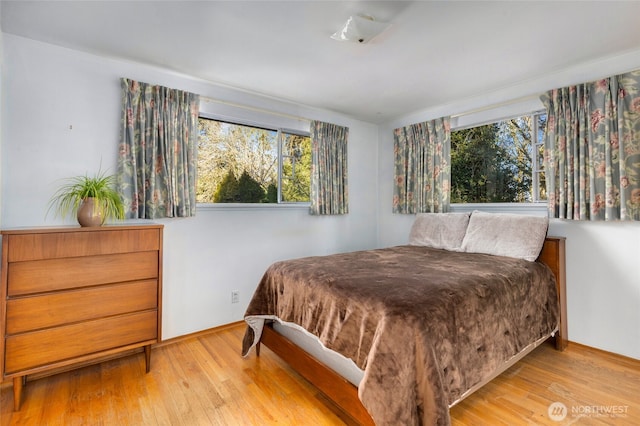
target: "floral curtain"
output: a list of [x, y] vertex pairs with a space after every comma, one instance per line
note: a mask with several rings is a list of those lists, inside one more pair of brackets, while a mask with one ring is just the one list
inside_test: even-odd
[[549, 213], [551, 217], [579, 220], [640, 220], [640, 70], [589, 83], [552, 90], [541, 97], [547, 108], [548, 120], [545, 136], [545, 171], [548, 197]]
[[195, 194], [196, 172], [197, 132], [199, 109], [199, 96], [191, 93], [122, 78], [121, 82], [122, 92], [122, 105], [121, 136], [118, 165], [118, 188], [124, 199], [126, 212], [129, 218], [140, 218], [151, 219], [167, 217], [186, 217], [195, 215], [196, 203]]
[[408, 214], [431, 212], [436, 213], [449, 211], [450, 197], [450, 177], [451, 173], [450, 156], [451, 139], [450, 134], [450, 117], [445, 117], [431, 121], [415, 124], [394, 130], [394, 149], [395, 177], [393, 200], [393, 212]]
[[310, 136], [312, 147], [311, 186], [311, 195], [310, 214], [317, 215], [336, 215], [348, 213], [347, 151], [348, 128], [313, 120], [310, 125]]

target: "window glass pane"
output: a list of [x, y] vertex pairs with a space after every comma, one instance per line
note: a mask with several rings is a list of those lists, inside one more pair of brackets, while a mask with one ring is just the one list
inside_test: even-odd
[[540, 170], [535, 163], [539, 154], [538, 140], [542, 137], [534, 126], [536, 120], [541, 123], [538, 115], [527, 115], [467, 129], [455, 130], [451, 132], [451, 180], [452, 184], [451, 203], [529, 202], [537, 201], [543, 187], [539, 186]]
[[267, 193], [269, 186], [277, 187], [277, 131], [255, 127], [224, 122], [203, 118], [199, 118], [198, 168], [197, 203], [255, 203], [268, 202]]
[[[309, 202], [310, 189], [311, 146], [309, 137], [271, 129], [226, 122], [200, 117], [199, 122], [197, 203], [267, 203], [290, 202]], [[278, 144], [280, 134], [281, 169], [278, 160]], [[278, 182], [282, 185], [279, 192]], [[277, 176], [280, 169], [281, 177]]]
[[536, 201], [546, 201], [547, 199], [546, 184], [544, 168], [544, 136], [546, 128], [547, 118], [546, 114], [540, 114], [536, 116], [538, 125], [537, 151], [538, 173], [538, 195]]
[[310, 181], [311, 159], [311, 143], [309, 137], [300, 135], [286, 133], [282, 133], [282, 160], [281, 183], [281, 202], [310, 202]]

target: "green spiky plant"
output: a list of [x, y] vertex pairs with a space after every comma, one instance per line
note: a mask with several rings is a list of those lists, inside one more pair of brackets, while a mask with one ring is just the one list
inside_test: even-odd
[[107, 175], [100, 170], [95, 176], [91, 177], [87, 175], [73, 177], [66, 179], [66, 183], [57, 190], [52, 197], [49, 203], [49, 210], [54, 209], [57, 216], [65, 217], [71, 214], [76, 215], [83, 201], [87, 198], [94, 198], [102, 208], [104, 220], [124, 220], [124, 206], [121, 197], [114, 188], [115, 180], [115, 176], [111, 175]]

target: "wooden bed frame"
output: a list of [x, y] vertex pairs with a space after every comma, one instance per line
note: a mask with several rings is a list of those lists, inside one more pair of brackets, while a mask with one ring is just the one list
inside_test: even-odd
[[[260, 352], [260, 343], [264, 345], [286, 362], [297, 372], [315, 386], [341, 409], [358, 423], [364, 425], [375, 425], [369, 414], [359, 399], [357, 387], [319, 361], [285, 337], [274, 331], [271, 325], [265, 324], [260, 341], [256, 347], [258, 357]], [[567, 335], [566, 284], [565, 237], [547, 237], [537, 261], [549, 266], [556, 278], [556, 284], [560, 307], [560, 319], [559, 328], [555, 335], [555, 348], [562, 352], [568, 344]]]

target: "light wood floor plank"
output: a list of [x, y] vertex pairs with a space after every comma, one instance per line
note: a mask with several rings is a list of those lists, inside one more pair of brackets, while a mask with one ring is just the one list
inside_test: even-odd
[[[145, 374], [142, 353], [27, 382], [21, 411], [13, 412], [12, 387], [7, 383], [0, 388], [0, 426], [19, 425], [186, 425], [354, 425], [350, 419], [264, 346], [261, 356], [251, 355], [245, 359], [239, 355], [244, 326], [237, 324], [153, 348], [151, 373]], [[622, 357], [574, 344], [561, 353], [544, 344], [493, 381], [451, 409], [452, 425], [565, 425], [576, 424], [599, 425], [640, 425], [640, 361]], [[567, 405], [568, 415], [562, 422], [553, 421], [548, 414], [548, 408], [554, 401]], [[627, 411], [613, 418], [602, 413], [584, 415], [586, 409], [602, 409], [616, 407]]]

